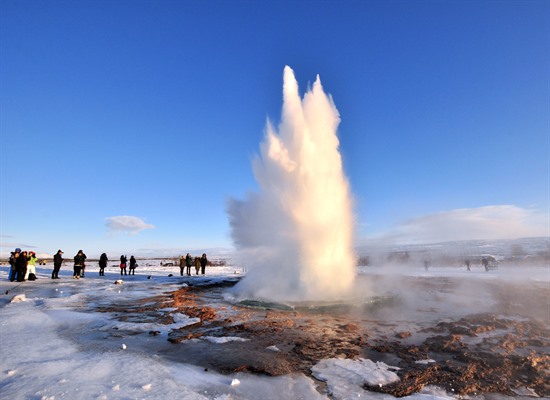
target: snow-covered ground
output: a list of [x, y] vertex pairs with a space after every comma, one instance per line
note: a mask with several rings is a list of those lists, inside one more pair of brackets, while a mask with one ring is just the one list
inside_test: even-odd
[[[98, 267], [93, 263], [87, 267], [85, 279], [73, 280], [71, 264], [63, 266], [59, 280], [50, 280], [51, 264], [37, 267], [37, 281], [20, 283], [8, 281], [8, 265], [0, 266], [0, 399], [247, 399], [357, 399], [361, 398], [392, 399], [389, 395], [367, 392], [361, 388], [364, 383], [383, 385], [398, 379], [393, 366], [361, 359], [357, 360], [334, 359], [322, 360], [311, 370], [318, 380], [300, 374], [272, 377], [241, 373], [223, 375], [195, 366], [176, 362], [160, 355], [159, 347], [168, 348], [175, 345], [151, 336], [147, 333], [155, 330], [164, 336], [170, 330], [196, 321], [182, 314], [174, 315], [174, 325], [133, 322], [122, 322], [105, 312], [93, 312], [85, 305], [107, 305], [115, 301], [132, 301], [179, 289], [188, 278], [179, 276], [179, 267], [162, 267], [159, 260], [140, 260], [135, 276], [121, 276], [117, 268], [107, 267], [105, 277], [98, 277]], [[433, 268], [427, 271], [419, 267], [394, 272], [433, 276], [449, 275], [480, 279], [496, 279], [497, 274], [478, 271], [468, 272], [461, 268]], [[240, 268], [231, 266], [208, 268], [206, 277], [192, 276], [193, 280], [221, 280], [246, 274]], [[455, 398], [441, 389], [428, 387], [423, 392], [410, 396], [409, 399], [436, 399]], [[540, 267], [534, 269], [529, 278], [539, 282], [549, 282], [548, 268]], [[525, 279], [526, 272], [499, 270], [499, 277], [506, 279]], [[135, 331], [135, 335], [114, 336], [108, 333], [116, 330]], [[378, 269], [362, 268], [360, 274], [388, 273]], [[204, 338], [213, 346], [224, 346], [225, 340]], [[318, 392], [319, 381], [327, 382], [324, 393]], [[114, 285], [115, 281], [122, 278], [124, 284]]]

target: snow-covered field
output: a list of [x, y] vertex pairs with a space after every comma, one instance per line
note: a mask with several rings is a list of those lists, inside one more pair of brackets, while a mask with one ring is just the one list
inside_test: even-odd
[[[315, 377], [325, 382], [331, 395], [318, 391], [319, 381], [301, 374], [273, 377], [241, 373], [224, 375], [196, 366], [176, 362], [163, 357], [161, 351], [175, 345], [147, 333], [155, 330], [165, 337], [170, 330], [196, 321], [183, 314], [175, 315], [173, 325], [115, 319], [107, 312], [92, 312], [90, 305], [107, 305], [115, 301], [132, 301], [175, 290], [184, 285], [187, 280], [221, 280], [243, 276], [245, 272], [234, 266], [208, 268], [206, 276], [179, 277], [179, 267], [162, 267], [159, 260], [140, 260], [135, 276], [120, 276], [118, 268], [108, 267], [104, 277], [99, 277], [97, 265], [93, 263], [86, 268], [86, 278], [73, 280], [71, 264], [63, 266], [59, 280], [50, 280], [51, 264], [37, 267], [37, 281], [20, 283], [8, 281], [8, 265], [0, 266], [0, 398], [5, 399], [324, 399], [394, 398], [388, 395], [364, 391], [361, 386], [365, 383], [382, 385], [397, 379], [393, 366], [362, 359], [356, 360], [336, 359], [322, 360], [312, 370]], [[548, 267], [540, 266], [529, 270], [501, 269], [487, 273], [480, 270], [468, 272], [463, 268], [433, 268], [427, 271], [420, 267], [393, 271], [391, 275], [406, 273], [421, 276], [443, 276], [462, 277], [466, 283], [470, 279], [520, 279], [545, 284], [550, 283]], [[436, 387], [428, 387], [423, 392], [408, 397], [416, 399], [457, 398]], [[363, 268], [358, 272], [362, 275], [388, 273], [379, 268]], [[225, 340], [204, 338], [213, 346], [224, 346]], [[117, 329], [136, 332], [134, 335], [111, 335]], [[124, 284], [114, 285], [115, 281], [122, 278]]]

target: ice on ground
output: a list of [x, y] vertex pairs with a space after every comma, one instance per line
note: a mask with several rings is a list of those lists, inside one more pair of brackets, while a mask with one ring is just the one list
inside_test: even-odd
[[11, 300], [10, 302], [12, 303], [16, 303], [26, 301], [26, 295], [24, 294], [18, 294], [20, 295], [15, 295]]
[[[106, 277], [93, 276], [93, 268], [88, 268], [85, 279], [71, 280], [72, 271], [63, 268], [59, 280], [50, 280], [51, 265], [37, 268], [38, 280], [18, 286], [8, 280], [8, 266], [0, 266], [0, 286], [3, 292], [10, 292], [0, 298], [0, 397], [16, 400], [37, 399], [138, 399], [180, 398], [188, 400], [241, 399], [327, 399], [317, 392], [313, 380], [301, 374], [278, 377], [259, 376], [244, 373], [223, 375], [196, 366], [170, 361], [159, 355], [154, 345], [174, 346], [165, 340], [152, 339], [147, 331], [152, 330], [167, 332], [200, 320], [167, 308], [174, 320], [174, 324], [168, 325], [150, 323], [122, 322], [108, 312], [89, 312], [92, 305], [106, 306], [119, 301], [126, 302], [150, 297], [181, 288], [185, 283], [178, 277], [166, 278], [166, 268], [148, 269], [148, 275], [125, 278], [125, 285], [113, 286], [117, 274], [106, 271]], [[215, 269], [208, 278], [194, 277], [196, 282], [222, 280], [234, 275], [234, 267]], [[243, 338], [211, 338], [219, 343]], [[10, 302], [14, 294], [22, 301]], [[240, 381], [238, 385], [230, 385], [235, 380]], [[122, 351], [123, 343], [128, 348]]]
[[[175, 362], [163, 357], [157, 350], [159, 346], [174, 346], [162, 338], [149, 336], [148, 331], [169, 331], [198, 321], [168, 306], [162, 310], [172, 315], [175, 324], [167, 325], [144, 322], [121, 321], [108, 312], [92, 312], [93, 307], [144, 299], [182, 288], [188, 278], [168, 277], [167, 267], [151, 266], [144, 273], [125, 278], [124, 285], [113, 285], [114, 280], [120, 278], [120, 273], [106, 270], [105, 277], [99, 277], [93, 267], [88, 267], [85, 279], [73, 280], [71, 270], [65, 266], [60, 273], [61, 280], [49, 280], [52, 268], [50, 264], [43, 267], [37, 267], [38, 280], [21, 284], [8, 281], [8, 266], [0, 266], [0, 291], [7, 294], [0, 297], [0, 397], [8, 399], [107, 399], [111, 400], [135, 398], [144, 399], [172, 398], [220, 400], [285, 399], [327, 400], [329, 395], [318, 392], [318, 381], [302, 374], [274, 377], [242, 373], [223, 375], [192, 365]], [[368, 360], [331, 359], [321, 361], [313, 369], [316, 378], [325, 381], [334, 400], [355, 398], [393, 399], [392, 396], [365, 391], [361, 386], [369, 381], [372, 385], [386, 384], [397, 376], [390, 366]], [[520, 279], [535, 279], [548, 283], [548, 268], [516, 271], [500, 268], [497, 273], [470, 274], [457, 268], [442, 270], [432, 269], [427, 273], [421, 268], [406, 272], [415, 275], [460, 277], [466, 283], [470, 280]], [[235, 266], [207, 269], [208, 277], [192, 276], [193, 283], [224, 281], [234, 276]], [[439, 388], [427, 387], [422, 392], [411, 395], [406, 399], [457, 399]], [[519, 390], [519, 395], [529, 396], [532, 391], [527, 388]], [[215, 338], [216, 343], [228, 342], [232, 338]], [[363, 274], [377, 273], [377, 269], [368, 269]], [[502, 399], [506, 397], [491, 394], [492, 399]], [[125, 351], [121, 351], [122, 343], [128, 347]], [[230, 384], [235, 380], [240, 381], [238, 385]], [[15, 296], [22, 301], [12, 301]], [[268, 348], [275, 351], [275, 345]]]
[[200, 339], [213, 343], [220, 344], [231, 342], [239, 342], [249, 341], [250, 339], [238, 337], [220, 337], [208, 336], [204, 336]]
[[[385, 394], [370, 392], [363, 389], [363, 385], [367, 384], [373, 386], [377, 385], [382, 386], [394, 382], [399, 381], [399, 377], [393, 372], [400, 369], [381, 362], [376, 362], [366, 359], [358, 359], [354, 360], [346, 359], [334, 358], [321, 361], [312, 368], [313, 375], [318, 379], [326, 382], [328, 393], [331, 399], [337, 400], [360, 399], [371, 399], [386, 400], [393, 399], [395, 397]], [[448, 395], [443, 389], [431, 386], [427, 386], [420, 392], [404, 398], [410, 400], [447, 400], [456, 398]]]
[[436, 361], [432, 359], [427, 359], [423, 360], [419, 360], [415, 361], [416, 364], [420, 364], [424, 365], [432, 363], [435, 363]]
[[357, 394], [359, 397], [368, 393], [361, 387], [365, 384], [374, 385], [383, 385], [394, 382], [399, 381], [399, 377], [394, 371], [400, 368], [389, 366], [382, 362], [374, 362], [368, 359], [358, 359], [354, 360], [348, 359], [333, 358], [331, 359], [323, 360], [310, 369], [317, 379], [327, 382], [328, 392], [336, 398], [345, 398], [351, 393]]

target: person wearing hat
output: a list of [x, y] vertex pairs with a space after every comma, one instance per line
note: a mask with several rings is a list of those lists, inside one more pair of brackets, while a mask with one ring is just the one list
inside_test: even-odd
[[60, 279], [58, 276], [63, 260], [62, 256], [63, 252], [62, 250], [58, 250], [58, 251], [54, 256], [54, 268], [52, 274], [51, 279]]
[[16, 264], [17, 258], [20, 256], [21, 250], [20, 248], [16, 248], [10, 255], [9, 262], [10, 267], [9, 280], [12, 282], [16, 279], [17, 275]]
[[27, 268], [24, 280], [36, 280], [36, 263], [38, 259], [37, 260], [36, 253], [33, 251], [29, 251]]

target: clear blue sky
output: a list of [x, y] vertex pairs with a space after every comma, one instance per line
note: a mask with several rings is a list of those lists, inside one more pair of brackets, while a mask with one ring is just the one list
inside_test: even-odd
[[550, 142], [550, 1], [5, 1], [0, 2], [0, 214], [2, 255], [17, 245], [49, 254], [60, 248], [71, 255], [81, 248], [93, 256], [104, 251], [143, 254], [232, 246], [225, 207], [228, 197], [241, 198], [256, 188], [250, 161], [258, 151], [268, 117], [278, 124], [282, 102], [282, 78], [284, 65], [292, 67], [303, 92], [319, 73], [325, 90], [332, 95], [341, 116], [339, 135], [345, 170], [355, 197], [358, 240], [380, 236], [414, 240], [415, 233], [429, 241], [441, 226], [453, 233], [458, 218], [465, 235], [499, 236], [540, 236], [548, 233]]

